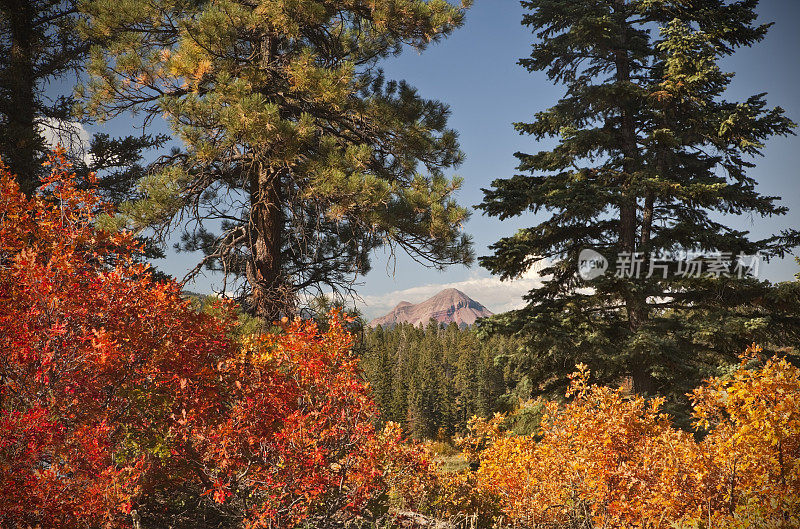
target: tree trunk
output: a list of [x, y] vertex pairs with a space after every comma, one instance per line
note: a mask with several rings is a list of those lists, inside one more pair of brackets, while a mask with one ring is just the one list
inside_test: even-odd
[[284, 279], [282, 271], [281, 252], [281, 235], [283, 227], [283, 218], [281, 198], [281, 171], [261, 169], [253, 172], [250, 181], [250, 194], [251, 204], [249, 232], [251, 258], [247, 268], [247, 276], [251, 289], [249, 304], [252, 311], [268, 323], [275, 321], [291, 312], [294, 306], [293, 294]]
[[41, 167], [41, 138], [37, 130], [36, 117], [36, 81], [34, 71], [35, 50], [34, 7], [29, 0], [0, 0], [8, 21], [11, 47], [5, 82], [10, 97], [4, 104], [4, 109], [8, 122], [4, 135], [6, 140], [4, 161], [18, 177], [23, 192], [30, 197], [38, 186]]
[[654, 195], [652, 191], [648, 191], [645, 198], [644, 208], [642, 218], [642, 224], [640, 240], [640, 248], [646, 253], [645, 258], [647, 259], [651, 256], [648, 247], [651, 235], [654, 210]]
[[[620, 221], [619, 236], [620, 250], [626, 252], [636, 252], [636, 227], [637, 197], [630, 192], [630, 181], [637, 168], [639, 156], [634, 119], [624, 100], [620, 107], [620, 140], [623, 157], [623, 180], [621, 181], [623, 198], [620, 208]], [[620, 49], [614, 51], [617, 83], [626, 84], [630, 82], [630, 62], [626, 48], [626, 38], [624, 33], [621, 37]], [[624, 8], [625, 4], [624, 0], [617, 0], [617, 7], [621, 26], [626, 27]]]
[[[657, 389], [656, 383], [649, 370], [647, 358], [642, 358], [640, 354], [634, 363], [632, 374], [634, 391], [639, 394], [654, 394]], [[635, 332], [649, 319], [650, 308], [647, 302], [646, 292], [633, 292], [627, 304], [628, 308], [631, 330]], [[650, 251], [646, 251], [649, 243], [652, 224], [654, 198], [652, 192], [648, 192], [645, 198], [639, 250], [643, 251], [643, 258], [646, 263], [650, 256]]]
[[[249, 305], [252, 312], [268, 324], [294, 312], [295, 307], [293, 290], [283, 275], [281, 254], [284, 223], [282, 195], [281, 191], [285, 175], [283, 171], [254, 162], [250, 179], [250, 197], [251, 203], [249, 225], [249, 248], [251, 256], [247, 266], [247, 276], [251, 290]], [[260, 68], [268, 71], [277, 57], [277, 48], [278, 40], [273, 34], [265, 34], [258, 37], [255, 43]], [[269, 88], [264, 86], [263, 94], [268, 97], [270, 92]]]
[[[623, 157], [623, 173], [622, 190], [623, 198], [620, 208], [619, 251], [634, 253], [638, 251], [637, 244], [637, 220], [638, 198], [630, 188], [634, 173], [639, 169], [639, 151], [634, 117], [626, 100], [622, 99], [620, 107], [620, 138]], [[617, 82], [621, 84], [630, 83], [631, 66], [627, 48], [627, 17], [625, 0], [616, 0], [615, 11], [622, 33], [619, 47], [614, 53]], [[635, 334], [650, 317], [645, 293], [628, 288], [624, 295], [625, 299], [630, 331]], [[647, 361], [640, 352], [636, 351], [630, 370], [630, 374], [633, 380], [634, 391], [638, 393], [653, 393], [656, 386], [648, 368]], [[644, 227], [641, 235], [645, 238]], [[649, 240], [649, 228], [646, 236]]]

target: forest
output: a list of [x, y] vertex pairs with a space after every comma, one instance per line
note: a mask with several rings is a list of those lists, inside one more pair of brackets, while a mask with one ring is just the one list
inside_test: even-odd
[[432, 323], [423, 328], [404, 323], [389, 330], [379, 327], [367, 330], [363, 339], [361, 361], [366, 380], [370, 383], [374, 399], [381, 413], [381, 420], [401, 424], [409, 435], [417, 439], [450, 439], [456, 435], [465, 433], [468, 420], [474, 416], [488, 417], [509, 407], [508, 403], [514, 379], [502, 366], [495, 363], [496, 356], [510, 353], [514, 349], [515, 341], [502, 335], [481, 341], [476, 334], [452, 324], [445, 327]]
[[[462, 0], [1, 0], [0, 22], [0, 529], [795, 529], [800, 527], [800, 277], [772, 281], [759, 274], [758, 262], [792, 262], [800, 241], [786, 202], [755, 179], [777, 137], [797, 144], [793, 109], [771, 106], [764, 91], [742, 97], [736, 74], [756, 86], [765, 79], [728, 69], [736, 55], [761, 46], [774, 24], [762, 18], [758, 0], [521, 0], [521, 26], [530, 40], [516, 66], [561, 94], [544, 109], [510, 124], [529, 148], [515, 153], [516, 172], [495, 178], [475, 206], [459, 198], [472, 183], [455, 172], [472, 153], [462, 145], [452, 108], [386, 72], [398, 56], [414, 58], [467, 32], [477, 6]], [[359, 279], [398, 254], [435, 271], [475, 265], [499, 281], [514, 281], [536, 270], [538, 281], [509, 309], [467, 325], [369, 325], [359, 308]], [[508, 228], [482, 249], [468, 229], [475, 212]], [[194, 293], [187, 286], [205, 273], [221, 280], [219, 291]], [[739, 218], [777, 220], [780, 231], [742, 230]], [[180, 257], [193, 261], [181, 278], [156, 265]], [[782, 180], [788, 200], [797, 185]]]

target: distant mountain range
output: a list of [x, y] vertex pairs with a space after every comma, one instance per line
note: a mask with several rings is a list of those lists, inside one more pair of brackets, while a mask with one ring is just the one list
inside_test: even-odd
[[414, 325], [422, 324], [426, 325], [431, 319], [442, 324], [456, 323], [460, 326], [471, 326], [478, 318], [487, 317], [494, 314], [488, 309], [459, 290], [451, 288], [442, 291], [425, 301], [415, 304], [405, 301], [400, 302], [391, 312], [384, 316], [374, 319], [368, 324], [372, 327], [381, 326], [391, 327], [399, 323], [410, 323]]

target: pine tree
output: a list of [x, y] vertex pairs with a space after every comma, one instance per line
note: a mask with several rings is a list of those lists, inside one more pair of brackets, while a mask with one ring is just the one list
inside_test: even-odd
[[454, 422], [459, 429], [463, 429], [469, 419], [474, 415], [485, 415], [478, 412], [478, 403], [481, 387], [481, 366], [478, 360], [480, 350], [473, 338], [472, 334], [463, 334], [459, 332], [455, 344], [459, 353], [455, 360], [456, 373], [453, 382], [457, 396], [454, 403], [454, 412], [455, 418]]
[[297, 293], [324, 286], [347, 292], [354, 275], [368, 271], [370, 251], [385, 245], [406, 250], [414, 257], [439, 266], [471, 260], [469, 241], [459, 230], [468, 213], [451, 198], [461, 181], [446, 178], [443, 171], [462, 160], [455, 132], [447, 128], [448, 108], [441, 103], [424, 99], [406, 82], [385, 81], [379, 61], [410, 46], [420, 49], [450, 34], [462, 22], [465, 5], [456, 8], [443, 0], [304, 0], [299, 2], [226, 0], [211, 2], [91, 0], [85, 3], [87, 37], [110, 36], [108, 45], [94, 48], [84, 111], [104, 119], [134, 109], [150, 118], [164, 114], [185, 148], [164, 159], [160, 170], [140, 182], [146, 198], [123, 207], [123, 219], [135, 227], [168, 225], [185, 213], [196, 221], [184, 235], [181, 249], [204, 251], [203, 266], [246, 279], [248, 307], [268, 320], [293, 311]]
[[386, 342], [392, 353], [394, 363], [392, 370], [391, 402], [388, 412], [381, 410], [383, 414], [400, 424], [406, 422], [408, 416], [410, 385], [418, 364], [416, 344], [417, 329], [410, 325], [404, 324], [395, 328], [391, 334], [392, 338]]
[[[782, 257], [800, 241], [797, 230], [759, 240], [718, 220], [725, 214], [767, 217], [786, 213], [775, 197], [761, 195], [748, 171], [769, 137], [792, 134], [793, 124], [780, 108], [769, 108], [762, 93], [741, 102], [726, 101], [724, 93], [734, 75], [721, 70], [718, 62], [740, 48], [763, 40], [769, 25], [755, 23], [757, 0], [675, 2], [671, 0], [534, 0], [522, 2], [527, 11], [522, 22], [537, 35], [531, 55], [519, 63], [530, 71], [543, 71], [567, 92], [553, 107], [537, 114], [534, 122], [514, 125], [521, 134], [558, 140], [556, 147], [533, 154], [518, 153], [520, 175], [494, 181], [479, 208], [501, 220], [528, 212], [551, 214], [545, 221], [498, 241], [480, 263], [505, 279], [521, 275], [537, 263], [544, 263], [545, 285], [528, 293], [526, 308], [498, 316], [484, 327], [484, 332], [504, 332], [526, 338], [516, 358], [534, 392], [556, 389], [578, 362], [587, 363], [602, 382], [613, 383], [630, 376], [637, 392], [681, 395], [718, 364], [731, 360], [752, 341], [784, 345], [798, 342], [797, 285], [773, 285], [741, 273], [738, 256], [761, 254], [765, 259]], [[588, 282], [578, 276], [581, 250], [594, 249], [610, 261], [610, 271]], [[668, 269], [651, 266], [682, 252], [699, 252], [702, 274], [679, 274], [678, 263], [670, 261]], [[639, 277], [626, 263], [642, 267]]]
[[[496, 412], [516, 407], [518, 400], [509, 402], [505, 397], [508, 393], [508, 388], [501, 369], [496, 362], [496, 356], [511, 340], [501, 336], [487, 343], [478, 342], [479, 346], [477, 350], [476, 361], [478, 368], [478, 379], [477, 394], [475, 398], [474, 409], [470, 416], [476, 415], [482, 417], [489, 417]], [[478, 341], [475, 331], [470, 334], [471, 340]]]
[[370, 384], [375, 402], [381, 412], [379, 420], [383, 423], [389, 421], [400, 422], [392, 411], [393, 391], [394, 382], [395, 350], [389, 346], [392, 332], [389, 337], [384, 331], [383, 327], [379, 326], [373, 329], [365, 329], [364, 340], [360, 365], [364, 372], [364, 376]]

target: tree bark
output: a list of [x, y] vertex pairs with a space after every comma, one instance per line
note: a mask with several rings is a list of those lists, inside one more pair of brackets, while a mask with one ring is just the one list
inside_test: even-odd
[[281, 172], [262, 168], [251, 175], [250, 182], [250, 192], [251, 206], [249, 228], [251, 257], [247, 267], [247, 276], [251, 289], [249, 304], [252, 311], [268, 323], [279, 319], [290, 312], [294, 305], [292, 292], [283, 278], [281, 257], [283, 220], [281, 196]]
[[8, 20], [11, 47], [5, 82], [9, 95], [9, 100], [5, 102], [5, 112], [8, 122], [4, 136], [7, 140], [5, 159], [3, 160], [18, 177], [23, 191], [29, 198], [39, 185], [41, 141], [36, 122], [36, 81], [34, 69], [35, 51], [34, 7], [29, 0], [0, 0], [2, 8]]
[[[283, 275], [281, 254], [284, 223], [283, 206], [281, 188], [285, 176], [281, 170], [266, 166], [254, 160], [249, 185], [250, 200], [249, 239], [250, 260], [247, 265], [247, 277], [251, 290], [249, 301], [249, 306], [252, 312], [267, 324], [274, 322], [294, 311], [294, 294]], [[278, 39], [270, 33], [257, 36], [254, 46], [257, 51], [257, 60], [263, 70], [268, 72], [273, 66], [273, 62], [278, 60], [277, 53]], [[269, 86], [264, 86], [261, 92], [267, 97], [271, 96]]]
[[646, 257], [647, 259], [650, 255], [647, 247], [650, 241], [653, 220], [654, 206], [654, 195], [652, 191], [648, 191], [645, 198], [642, 220], [642, 224], [640, 240], [640, 248], [647, 253]]
[[[630, 188], [634, 174], [639, 167], [639, 151], [634, 118], [625, 98], [621, 98], [620, 111], [621, 122], [620, 127], [620, 136], [623, 161], [622, 202], [620, 206], [619, 251], [633, 253], [637, 252], [637, 221], [638, 198]], [[627, 17], [625, 0], [616, 0], [614, 11], [621, 29], [619, 48], [614, 51], [617, 84], [624, 85], [630, 83], [631, 67], [630, 60], [627, 50]], [[629, 289], [624, 293], [630, 331], [635, 334], [650, 317], [645, 293]], [[646, 358], [642, 358], [640, 354], [636, 354], [630, 367], [630, 374], [633, 380], [634, 391], [638, 393], [654, 393], [655, 382], [649, 371]], [[644, 226], [641, 235], [645, 237]], [[646, 236], [649, 240], [649, 227]]]

